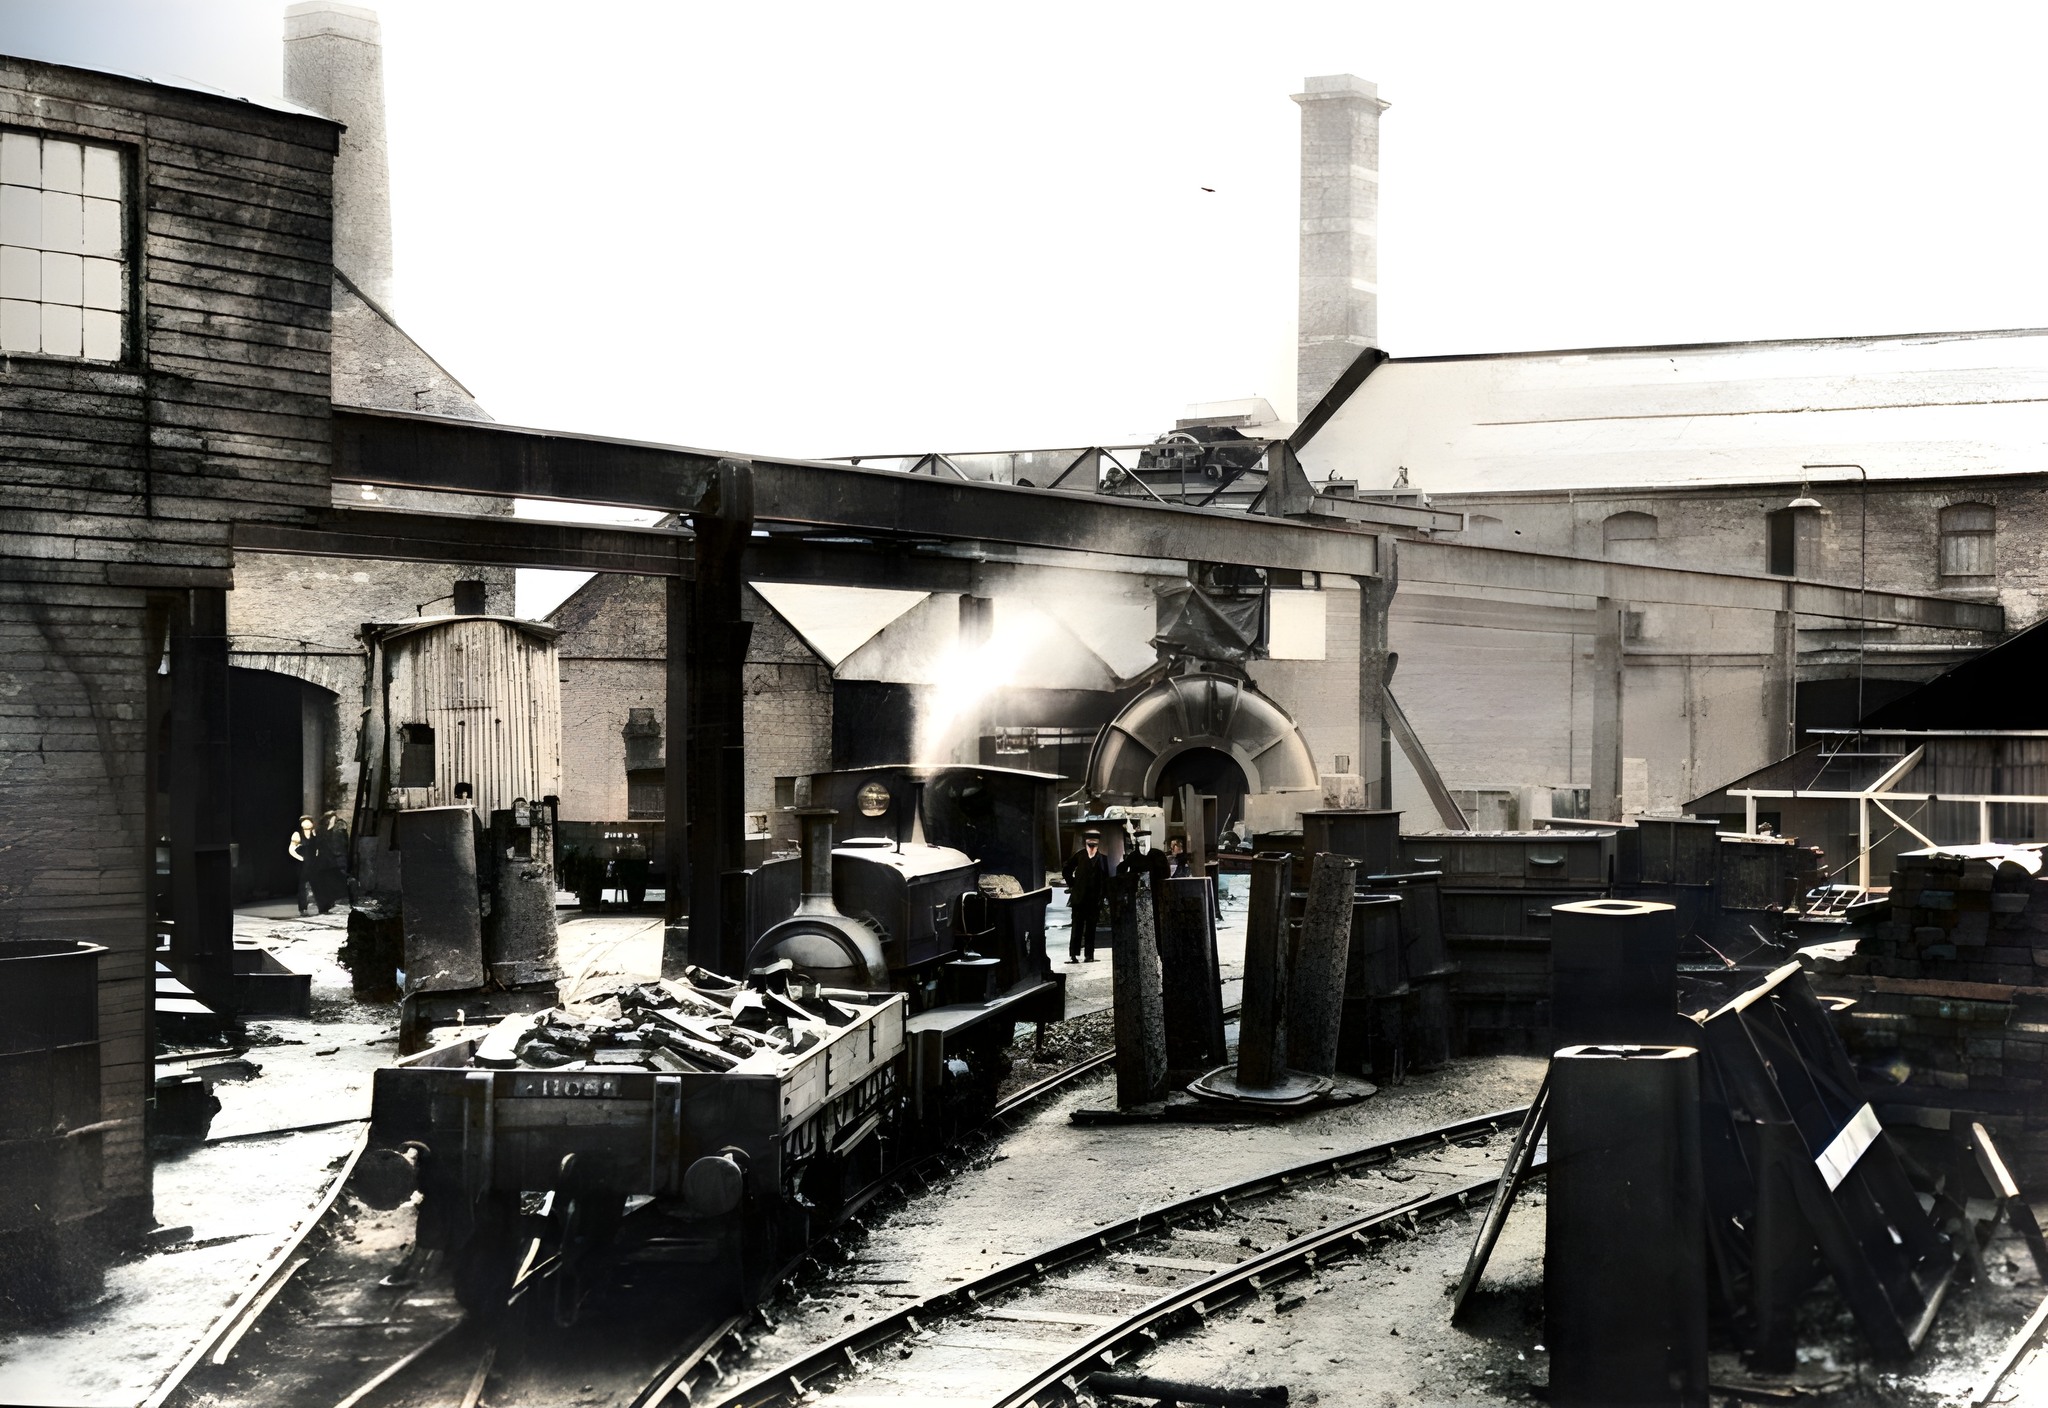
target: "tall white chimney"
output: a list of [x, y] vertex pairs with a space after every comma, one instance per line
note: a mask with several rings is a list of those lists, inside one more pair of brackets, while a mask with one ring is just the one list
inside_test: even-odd
[[1390, 105], [1378, 99], [1376, 86], [1351, 74], [1307, 77], [1304, 92], [1293, 96], [1302, 109], [1297, 415], [1305, 418], [1358, 355], [1377, 343], [1377, 228], [1380, 113]]
[[380, 27], [376, 11], [331, 0], [310, 0], [288, 6], [284, 16], [284, 93], [287, 99], [346, 125], [335, 167], [334, 262], [341, 272], [387, 311], [391, 307], [393, 266]]

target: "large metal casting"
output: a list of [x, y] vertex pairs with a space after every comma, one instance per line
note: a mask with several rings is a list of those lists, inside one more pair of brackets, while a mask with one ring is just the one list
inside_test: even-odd
[[1277, 704], [1245, 682], [1225, 675], [1196, 672], [1165, 679], [1129, 704], [1097, 737], [1086, 771], [1085, 789], [1092, 796], [1148, 800], [1162, 795], [1168, 769], [1175, 759], [1197, 750], [1210, 750], [1228, 757], [1242, 772], [1249, 793], [1320, 787], [1314, 758], [1293, 719]]
[[1289, 1068], [1290, 1033], [1288, 1027], [1289, 988], [1292, 968], [1289, 908], [1294, 859], [1290, 853], [1276, 852], [1252, 856], [1244, 981], [1237, 1064], [1209, 1071], [1190, 1085], [1191, 1094], [1214, 1100], [1271, 1107], [1304, 1106], [1318, 1101], [1330, 1092], [1335, 1083], [1327, 1076]]
[[1678, 911], [1672, 905], [1643, 901], [1600, 899], [1561, 904], [1552, 907], [1552, 1024], [1559, 1046], [1630, 1043], [1652, 1045], [1669, 1043], [1677, 1037], [1677, 970], [1680, 940]]
[[1158, 947], [1162, 974], [1162, 1001], [1169, 1079], [1184, 1082], [1224, 1061], [1227, 1055], [1219, 980], [1219, 969], [1210, 879], [1189, 877], [1165, 880], [1160, 898]]
[[1308, 1074], [1326, 1077], [1336, 1075], [1354, 904], [1354, 879], [1360, 863], [1350, 856], [1325, 853], [1314, 856], [1303, 920], [1290, 980], [1287, 1024], [1290, 1065]]
[[1269, 1090], [1281, 1084], [1286, 1072], [1287, 1044], [1284, 1024], [1288, 974], [1288, 937], [1287, 902], [1291, 887], [1293, 857], [1278, 853], [1260, 853], [1249, 862], [1251, 876], [1246, 923], [1246, 950], [1236, 1083], [1245, 1090]]
[[1160, 954], [1156, 940], [1156, 910], [1149, 876], [1140, 876], [1131, 897], [1130, 922], [1115, 925], [1113, 987], [1118, 1105], [1126, 1109], [1159, 1101], [1166, 1094], [1167, 1052], [1162, 1002]]
[[1707, 1401], [1707, 1278], [1704, 1187], [1700, 1161], [1699, 1062], [1695, 1048], [1575, 1046], [1557, 1052], [1550, 1071], [1548, 1180], [1544, 1285], [1546, 1341], [1551, 1360], [1550, 1401], [1562, 1408], [1705, 1408]]

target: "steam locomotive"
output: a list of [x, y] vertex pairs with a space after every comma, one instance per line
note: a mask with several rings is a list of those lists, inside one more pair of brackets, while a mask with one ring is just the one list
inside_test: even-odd
[[[790, 1059], [745, 1059], [729, 1070], [668, 1073], [612, 1065], [549, 1071], [477, 1068], [474, 1039], [454, 1042], [377, 1072], [366, 1180], [379, 1199], [422, 1193], [418, 1245], [449, 1252], [463, 1302], [478, 1309], [500, 1304], [521, 1261], [552, 1266], [558, 1314], [568, 1315], [604, 1262], [624, 1258], [689, 1262], [740, 1303], [750, 1303], [870, 1185], [990, 1110], [1017, 1024], [1060, 1019], [1065, 985], [1046, 957], [1047, 869], [1056, 840], [1056, 776], [1000, 768], [890, 766], [817, 774], [798, 787], [804, 850], [746, 873], [743, 886], [749, 977], [734, 982], [787, 1012], [820, 1014], [811, 1043]], [[635, 1198], [652, 1199], [629, 1219], [622, 1211]]]

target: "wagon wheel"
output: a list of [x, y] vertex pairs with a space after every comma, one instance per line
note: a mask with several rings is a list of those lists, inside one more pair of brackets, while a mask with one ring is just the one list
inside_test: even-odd
[[492, 1192], [478, 1200], [474, 1232], [449, 1258], [456, 1298], [467, 1312], [487, 1318], [502, 1313], [529, 1240], [522, 1234], [519, 1196], [515, 1193]]

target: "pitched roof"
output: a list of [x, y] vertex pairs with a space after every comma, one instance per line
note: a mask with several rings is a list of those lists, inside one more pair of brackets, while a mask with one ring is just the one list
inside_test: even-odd
[[[1805, 465], [1861, 465], [1873, 479], [2008, 474], [2048, 470], [2048, 330], [2022, 330], [1391, 359], [1377, 366], [1299, 450], [1311, 478], [1356, 478], [1362, 493], [1392, 487], [1404, 468], [1408, 487], [1428, 494], [1798, 481]], [[1848, 477], [1840, 467], [1812, 477]]]

